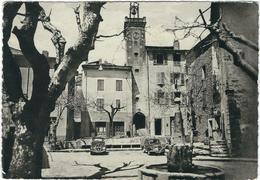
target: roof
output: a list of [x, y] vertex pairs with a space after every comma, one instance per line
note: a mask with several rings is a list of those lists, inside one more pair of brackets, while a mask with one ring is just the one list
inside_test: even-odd
[[213, 36], [210, 34], [202, 40], [197, 43], [192, 49], [187, 52], [186, 56], [187, 64], [190, 64], [202, 54], [208, 50], [212, 45], [211, 41], [212, 43]]
[[[19, 67], [31, 67], [30, 63], [27, 60], [22, 53], [21, 50], [20, 50], [10, 47], [10, 49], [13, 55], [15, 60]], [[53, 69], [55, 64], [56, 64], [56, 58], [54, 57], [48, 57], [47, 60], [48, 58], [48, 63], [51, 69]]]
[[171, 46], [145, 46], [146, 50], [149, 51], [166, 51], [170, 52], [168, 51], [173, 52], [186, 52], [189, 50], [181, 50], [179, 49], [177, 50], [173, 48], [175, 47]]
[[83, 64], [82, 66], [83, 70], [90, 69], [94, 69], [98, 70], [100, 67], [101, 65], [102, 67], [102, 69], [109, 70], [123, 70], [130, 71], [132, 70], [132, 66], [125, 66], [110, 64]]

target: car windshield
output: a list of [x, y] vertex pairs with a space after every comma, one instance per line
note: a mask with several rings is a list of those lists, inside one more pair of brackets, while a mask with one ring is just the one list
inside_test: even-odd
[[149, 144], [160, 144], [160, 143], [159, 139], [150, 139], [149, 142]]

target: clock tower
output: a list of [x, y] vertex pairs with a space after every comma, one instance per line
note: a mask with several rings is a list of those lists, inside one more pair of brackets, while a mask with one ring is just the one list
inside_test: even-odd
[[125, 17], [124, 28], [125, 29], [124, 33], [124, 37], [126, 44], [126, 51], [127, 65], [132, 67], [133, 77], [133, 100], [132, 98], [133, 106], [132, 110], [133, 114], [133, 134], [135, 134], [138, 129], [149, 129], [149, 111], [148, 100], [149, 102], [148, 93], [149, 95], [148, 86], [148, 63], [146, 58], [145, 39], [145, 31], [146, 19], [145, 17], [141, 18], [139, 16], [139, 3], [135, 2], [130, 2], [129, 17]]
[[141, 18], [139, 16], [139, 3], [135, 2], [130, 2], [129, 15], [129, 17], [125, 17], [124, 29], [125, 29], [124, 37], [126, 42], [126, 47], [127, 65], [133, 66], [137, 65], [141, 65], [144, 63], [145, 59], [145, 31], [146, 19], [145, 17]]

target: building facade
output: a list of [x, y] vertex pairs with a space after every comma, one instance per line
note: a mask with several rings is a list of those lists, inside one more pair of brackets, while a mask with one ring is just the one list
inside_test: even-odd
[[101, 63], [97, 65], [94, 64], [82, 65], [83, 70], [82, 79], [82, 91], [83, 95], [86, 100], [87, 110], [88, 115], [86, 120], [90, 126], [87, 131], [91, 132], [90, 136], [109, 136], [110, 131], [109, 118], [107, 111], [112, 114], [112, 109], [111, 104], [115, 108], [120, 107], [113, 119], [114, 136], [130, 136], [130, 132], [132, 132], [132, 74], [131, 67], [127, 66], [120, 66], [108, 64], [101, 64]]

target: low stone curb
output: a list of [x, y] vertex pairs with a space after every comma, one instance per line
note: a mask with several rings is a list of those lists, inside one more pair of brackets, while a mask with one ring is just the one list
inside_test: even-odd
[[[64, 149], [62, 150], [50, 150], [47, 152], [69, 152], [67, 153], [72, 152], [90, 152], [90, 150], [88, 149]], [[114, 148], [112, 149], [107, 149], [108, 152], [113, 151], [141, 151], [141, 148], [130, 148], [132, 149], [122, 148], [123, 149], [119, 148]]]
[[257, 159], [251, 158], [220, 158], [205, 156], [206, 157], [201, 156], [199, 157], [194, 157], [193, 160], [198, 161], [236, 161], [251, 162], [258, 162]]

